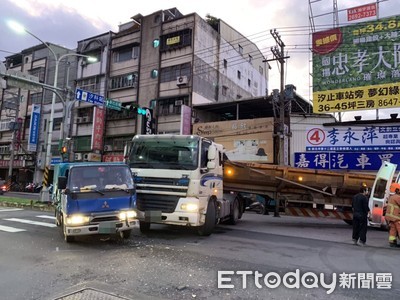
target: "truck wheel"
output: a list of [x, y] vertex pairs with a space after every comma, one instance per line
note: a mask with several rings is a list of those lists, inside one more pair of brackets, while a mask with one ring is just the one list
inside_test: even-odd
[[260, 214], [265, 215], [267, 211], [264, 205], [260, 203], [258, 208], [257, 209], [257, 214]]
[[120, 237], [123, 239], [129, 239], [131, 235], [132, 230], [126, 230], [124, 231], [120, 231]]
[[239, 217], [240, 211], [239, 203], [237, 199], [235, 199], [232, 205], [232, 211], [230, 215], [229, 223], [233, 225], [236, 225], [238, 221]]
[[142, 233], [146, 233], [150, 231], [150, 227], [151, 223], [150, 222], [140, 221], [139, 222], [139, 226], [140, 230]]
[[198, 234], [201, 236], [209, 236], [212, 232], [214, 229], [216, 222], [216, 214], [215, 205], [213, 199], [208, 202], [207, 210], [205, 218], [205, 223], [201, 226], [199, 226], [198, 230]]

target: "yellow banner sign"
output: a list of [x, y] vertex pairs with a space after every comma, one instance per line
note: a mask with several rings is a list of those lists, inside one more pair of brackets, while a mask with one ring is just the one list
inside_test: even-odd
[[343, 112], [353, 110], [360, 110], [379, 109], [395, 107], [400, 107], [400, 84], [387, 83], [389, 84], [383, 84], [370, 86], [349, 88], [340, 89], [315, 92], [313, 94], [313, 113], [322, 113]]
[[176, 36], [176, 37], [169, 38], [166, 40], [166, 44], [169, 45], [176, 44], [180, 42], [180, 36]]

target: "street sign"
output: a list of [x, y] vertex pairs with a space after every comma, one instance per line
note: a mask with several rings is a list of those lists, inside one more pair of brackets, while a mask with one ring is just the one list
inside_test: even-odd
[[34, 76], [24, 72], [17, 70], [7, 69], [3, 63], [0, 63], [0, 75], [6, 79], [6, 85], [1, 78], [1, 88], [5, 88], [8, 86], [26, 89], [34, 91], [41, 91], [42, 87], [39, 81], [39, 77]]
[[112, 109], [114, 110], [121, 111], [121, 102], [116, 101], [111, 99], [106, 99], [106, 108]]
[[[5, 109], [16, 110], [18, 109], [18, 105], [14, 99], [10, 101], [5, 100], [3, 103]], [[14, 98], [17, 99], [19, 98]]]
[[75, 100], [88, 102], [93, 104], [103, 106], [104, 104], [104, 97], [100, 95], [96, 94], [86, 91], [77, 88], [76, 90], [75, 97], [77, 99]]

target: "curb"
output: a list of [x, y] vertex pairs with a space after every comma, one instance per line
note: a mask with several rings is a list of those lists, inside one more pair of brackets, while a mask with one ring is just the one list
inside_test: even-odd
[[25, 204], [14, 202], [6, 202], [0, 201], [0, 206], [3, 207], [10, 207], [19, 208], [36, 210], [43, 211], [52, 211], [54, 210], [54, 206], [52, 204], [34, 203], [34, 200], [31, 200], [30, 204]]

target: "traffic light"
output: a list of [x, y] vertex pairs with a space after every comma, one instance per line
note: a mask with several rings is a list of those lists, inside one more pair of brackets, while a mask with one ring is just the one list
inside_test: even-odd
[[68, 150], [67, 146], [62, 146], [61, 148], [61, 152], [62, 154], [66, 154], [68, 151]]
[[137, 113], [141, 115], [146, 115], [146, 108], [144, 108], [138, 107], [137, 109]]
[[146, 110], [147, 110], [146, 108], [142, 108], [138, 106], [138, 105], [134, 103], [135, 104], [127, 105], [125, 108], [125, 109], [130, 111], [135, 112], [138, 114], [142, 115], [146, 115]]

